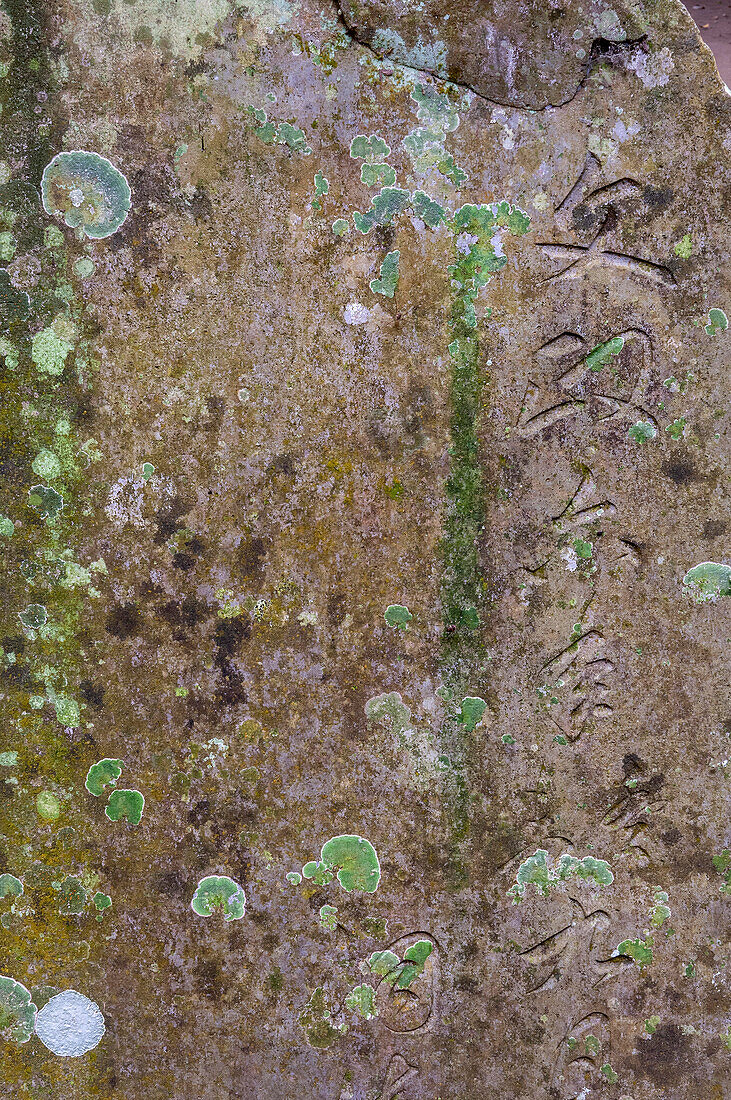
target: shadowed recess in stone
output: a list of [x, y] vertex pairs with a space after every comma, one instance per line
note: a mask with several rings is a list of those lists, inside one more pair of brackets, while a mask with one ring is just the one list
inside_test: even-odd
[[124, 223], [131, 206], [131, 192], [126, 178], [108, 159], [93, 152], [78, 150], [57, 154], [44, 170], [42, 181], [42, 198], [44, 208], [49, 215], [61, 216], [69, 227], [78, 228], [90, 238], [103, 238], [112, 234]]
[[36, 1034], [43, 1044], [53, 1053], [62, 1057], [79, 1057], [94, 1049], [100, 1042], [105, 1032], [104, 1017], [98, 1005], [87, 997], [73, 990], [65, 990], [50, 999], [38, 1013], [35, 1023]]
[[243, 888], [228, 876], [209, 876], [200, 880], [191, 901], [191, 907], [198, 916], [207, 917], [212, 916], [217, 909], [222, 911], [225, 921], [239, 920], [245, 915], [246, 897]]

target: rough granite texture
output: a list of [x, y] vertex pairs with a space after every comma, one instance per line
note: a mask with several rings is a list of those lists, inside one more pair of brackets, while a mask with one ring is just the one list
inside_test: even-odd
[[[0, 531], [3, 593], [0, 662], [0, 1081], [10, 1100], [726, 1100], [731, 1096], [729, 737], [728, 330], [731, 101], [689, 15], [677, 0], [176, 0], [2, 0], [0, 55]], [[82, 1058], [56, 1057], [31, 1033], [36, 1009], [71, 988], [103, 1011], [106, 1033]]]

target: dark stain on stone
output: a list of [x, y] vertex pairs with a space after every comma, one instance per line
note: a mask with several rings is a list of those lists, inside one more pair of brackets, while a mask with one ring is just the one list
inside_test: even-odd
[[282, 475], [288, 477], [294, 477], [296, 473], [296, 456], [290, 453], [286, 453], [281, 455], [276, 455], [269, 464], [266, 471], [268, 475]]
[[267, 547], [264, 539], [258, 536], [253, 536], [242, 541], [236, 553], [236, 563], [239, 571], [243, 577], [248, 578], [254, 577], [261, 572], [267, 553]]
[[662, 465], [662, 472], [678, 485], [683, 485], [698, 480], [700, 476], [691, 458], [684, 459], [673, 459]]
[[688, 1069], [691, 1060], [692, 1050], [689, 1037], [684, 1035], [680, 1027], [674, 1023], [661, 1024], [650, 1038], [642, 1044], [642, 1055], [631, 1058], [631, 1064], [635, 1073], [663, 1089], [671, 1088], [679, 1082]]
[[214, 630], [214, 644], [217, 650], [215, 661], [218, 666], [236, 653], [241, 643], [251, 637], [251, 624], [249, 620], [239, 617], [220, 621]]
[[139, 635], [142, 621], [140, 614], [134, 604], [125, 604], [117, 607], [108, 613], [105, 623], [105, 628], [108, 633], [120, 639], [124, 639]]
[[95, 709], [100, 711], [103, 707], [104, 703], [105, 688], [101, 685], [93, 683], [87, 680], [82, 680], [79, 684], [79, 691], [83, 700]]
[[210, 816], [210, 805], [208, 800], [204, 799], [196, 802], [187, 815], [188, 822], [197, 828], [206, 822]]
[[156, 514], [157, 530], [153, 540], [156, 545], [164, 544], [182, 526], [181, 519], [190, 509], [190, 504], [176, 496], [166, 507], [159, 510]]
[[181, 897], [185, 894], [187, 887], [187, 881], [179, 870], [171, 870], [163, 873], [155, 879], [155, 889], [167, 897]]

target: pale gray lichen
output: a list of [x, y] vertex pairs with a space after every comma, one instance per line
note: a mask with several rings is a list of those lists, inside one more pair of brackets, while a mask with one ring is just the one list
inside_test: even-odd
[[65, 990], [50, 999], [38, 1013], [35, 1024], [36, 1033], [43, 1044], [54, 1054], [64, 1057], [80, 1057], [95, 1048], [101, 1040], [105, 1032], [105, 1024], [103, 1015], [98, 1005], [83, 995], [73, 990]]
[[124, 222], [131, 207], [131, 192], [125, 176], [106, 158], [95, 153], [82, 150], [58, 153], [44, 169], [41, 185], [43, 206], [49, 215], [62, 216], [69, 227], [77, 228], [91, 238], [104, 238], [115, 232]]

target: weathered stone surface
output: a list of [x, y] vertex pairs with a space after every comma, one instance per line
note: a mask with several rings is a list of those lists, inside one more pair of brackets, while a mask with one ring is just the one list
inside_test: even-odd
[[[0, 1077], [12, 1098], [419, 1100], [724, 1100], [729, 1067], [728, 931], [731, 861], [728, 821], [728, 334], [729, 98], [688, 14], [676, 0], [576, 4], [292, 3], [283, 0], [3, 0], [0, 179], [3, 607], [0, 874], [11, 876], [0, 903]], [[98, 1005], [106, 1029], [94, 1050], [67, 1060], [30, 1035], [39, 1009], [68, 989]]]

